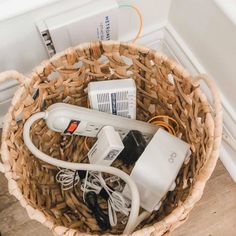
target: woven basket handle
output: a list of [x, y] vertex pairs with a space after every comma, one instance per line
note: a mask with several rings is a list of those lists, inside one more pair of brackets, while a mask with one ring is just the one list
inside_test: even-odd
[[16, 71], [12, 70], [8, 71], [7, 71], [0, 73], [0, 84], [8, 80], [17, 80], [20, 84], [24, 84], [25, 79], [26, 77], [20, 73]]
[[[11, 71], [7, 71], [0, 73], [0, 84], [8, 80], [16, 80], [21, 84], [19, 85], [23, 85], [25, 83], [25, 79], [26, 77], [20, 73], [16, 71], [12, 70]], [[1, 162], [0, 160], [0, 172], [4, 172], [4, 166]]]
[[209, 78], [208, 75], [207, 75], [202, 74], [195, 77], [198, 80], [203, 80], [211, 91], [211, 95], [213, 99], [213, 108], [214, 114], [215, 132], [215, 136], [221, 135], [222, 134], [223, 120], [223, 115], [221, 101], [219, 91], [213, 79]]
[[217, 161], [219, 156], [221, 143], [222, 138], [223, 124], [223, 114], [220, 96], [219, 91], [214, 81], [206, 75], [202, 74], [203, 75], [196, 76], [196, 80], [203, 80], [206, 84], [210, 90], [213, 100], [214, 123], [214, 138], [213, 149], [210, 157], [208, 161], [209, 163], [203, 169], [205, 180], [209, 179], [213, 170], [214, 170]]

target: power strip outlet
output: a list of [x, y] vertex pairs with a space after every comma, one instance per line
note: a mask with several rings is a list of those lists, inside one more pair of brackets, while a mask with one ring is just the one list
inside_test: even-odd
[[97, 110], [109, 113], [120, 116], [127, 117], [132, 119], [136, 119], [136, 87], [135, 83], [133, 79], [120, 79], [118, 80], [112, 80], [92, 82], [88, 83], [88, 95], [91, 108]]
[[77, 45], [81, 43], [94, 41], [97, 40], [118, 40], [118, 3], [114, 0], [95, 0], [97, 1], [92, 1], [80, 7], [45, 19], [37, 23], [38, 28], [48, 53], [50, 57], [59, 52], [69, 47]]
[[63, 133], [68, 134], [74, 134], [84, 136], [92, 137], [96, 137], [101, 129], [105, 126], [112, 126], [120, 134], [121, 138], [124, 138], [130, 130], [137, 130], [141, 132], [148, 143], [151, 137], [155, 134], [159, 127], [148, 123], [123, 117], [110, 114], [86, 108], [68, 104], [62, 103], [55, 103], [48, 108], [45, 119], [48, 127], [54, 131]]

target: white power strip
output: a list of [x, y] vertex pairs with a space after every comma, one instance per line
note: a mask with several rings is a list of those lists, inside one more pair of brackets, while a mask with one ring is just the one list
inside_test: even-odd
[[69, 134], [74, 134], [84, 136], [92, 137], [96, 137], [103, 126], [112, 126], [117, 131], [123, 139], [130, 130], [137, 130], [141, 132], [146, 140], [148, 142], [158, 129], [158, 127], [154, 125], [140, 121], [114, 115], [90, 109], [73, 105], [62, 103], [57, 103], [52, 105], [47, 109], [46, 114], [46, 122], [48, 127], [54, 131]]

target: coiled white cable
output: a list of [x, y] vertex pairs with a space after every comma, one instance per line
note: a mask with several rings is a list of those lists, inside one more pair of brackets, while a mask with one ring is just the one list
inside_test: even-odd
[[60, 182], [61, 188], [64, 192], [65, 191], [70, 189], [77, 185], [80, 181], [80, 179], [79, 175], [76, 175], [75, 171], [67, 169], [61, 169], [59, 168], [60, 171], [59, 171], [56, 176], [56, 180], [59, 184]]
[[113, 226], [117, 225], [117, 216], [116, 212], [120, 212], [125, 215], [128, 216], [130, 209], [129, 205], [129, 201], [126, 201], [128, 200], [124, 198], [120, 192], [115, 191], [113, 192], [112, 192], [110, 197], [108, 200], [108, 211], [110, 222], [111, 225]]
[[140, 203], [140, 199], [138, 190], [136, 185], [129, 175], [122, 171], [116, 168], [108, 166], [104, 166], [95, 164], [86, 164], [76, 163], [65, 161], [59, 160], [48, 155], [40, 151], [32, 142], [30, 136], [30, 129], [33, 123], [38, 120], [44, 118], [42, 119], [47, 119], [47, 111], [43, 112], [40, 112], [33, 115], [26, 121], [24, 126], [23, 133], [23, 138], [26, 145], [33, 155], [43, 161], [55, 166], [67, 169], [76, 170], [96, 171], [101, 172], [105, 172], [119, 177], [127, 183], [131, 191], [132, 200], [131, 203], [131, 208], [128, 221], [124, 230], [124, 234], [129, 234], [135, 229], [138, 218]]
[[[111, 227], [117, 225], [117, 216], [116, 212], [119, 212], [127, 216], [129, 215], [130, 209], [130, 201], [123, 196], [123, 195], [119, 192], [123, 190], [119, 180], [116, 176], [109, 177], [104, 180], [100, 172], [87, 172], [86, 177], [83, 181], [82, 179], [81, 189], [83, 192], [83, 198], [85, 202], [85, 193], [92, 191], [98, 194], [100, 193], [102, 188], [105, 190], [108, 196], [108, 214]], [[59, 167], [59, 171], [56, 176], [56, 181], [60, 184], [63, 191], [69, 190], [75, 186], [80, 182], [80, 177], [76, 174], [76, 170], [60, 169]], [[113, 183], [111, 182], [116, 182], [117, 186], [114, 186], [114, 190], [110, 188], [107, 184], [108, 182]]]
[[[119, 192], [110, 188], [106, 183], [112, 179], [110, 177], [105, 179], [102, 176], [100, 172], [89, 172], [89, 176], [83, 180], [82, 184], [81, 185], [81, 190], [85, 193], [87, 193], [91, 191], [96, 192], [94, 193], [99, 194], [102, 188], [105, 190], [109, 197], [108, 200], [108, 211], [109, 219], [111, 226], [115, 226], [117, 223], [117, 217], [116, 212], [120, 212], [125, 215], [128, 216], [128, 215], [130, 211], [130, 203], [128, 199], [124, 198], [124, 196]], [[120, 184], [118, 180], [117, 182], [118, 184], [118, 188], [120, 188]]]

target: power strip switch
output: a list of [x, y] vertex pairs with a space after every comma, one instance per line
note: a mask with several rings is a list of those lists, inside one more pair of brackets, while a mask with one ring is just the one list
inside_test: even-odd
[[136, 119], [136, 87], [135, 83], [133, 79], [121, 79], [117, 80], [111, 80], [95, 82], [90, 82], [88, 86], [88, 95], [91, 108], [100, 111], [108, 113], [133, 119]]

